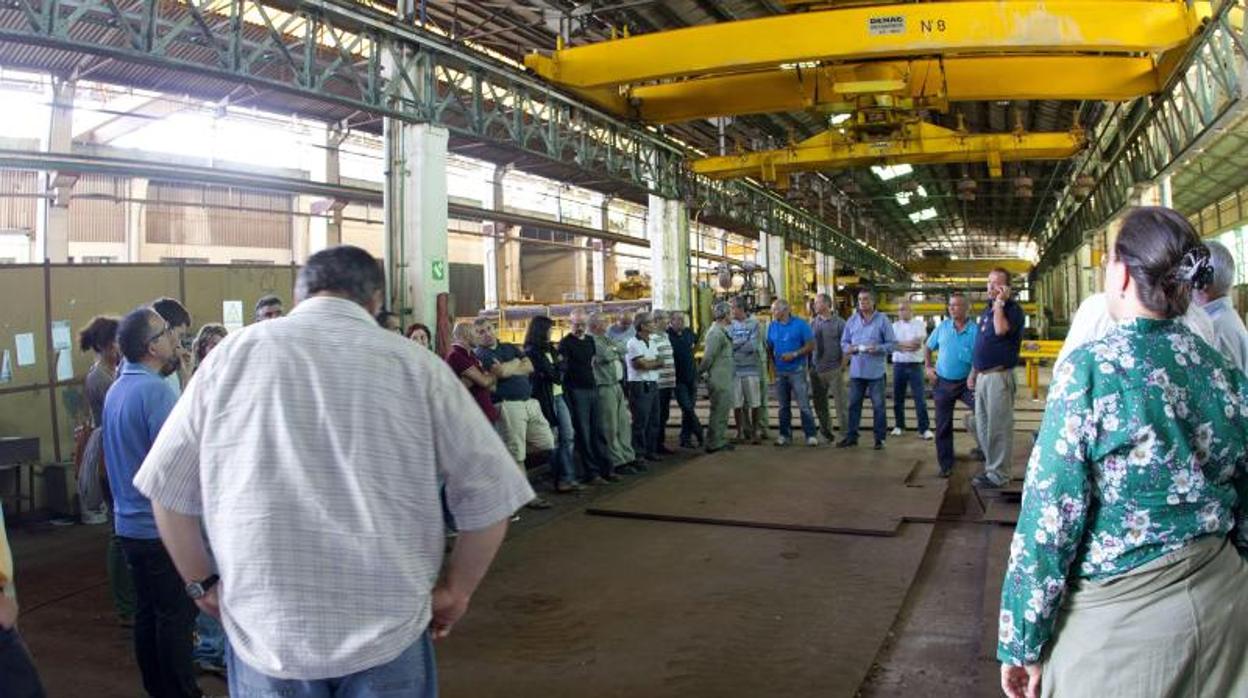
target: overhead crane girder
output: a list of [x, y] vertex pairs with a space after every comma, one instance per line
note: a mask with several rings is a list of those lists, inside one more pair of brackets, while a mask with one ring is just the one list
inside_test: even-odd
[[903, 263], [907, 272], [913, 274], [936, 275], [964, 277], [971, 275], [978, 275], [975, 280], [982, 283], [986, 275], [994, 269], [1002, 268], [1014, 275], [1025, 275], [1030, 273], [1034, 265], [1026, 260], [1014, 258], [977, 258], [959, 259], [937, 258], [919, 258]]
[[888, 82], [880, 77], [887, 74], [898, 83], [894, 91], [920, 102], [922, 106], [945, 110], [949, 102], [1012, 100], [1090, 100], [1125, 101], [1159, 91], [1162, 77], [1152, 57], [1116, 56], [996, 56], [992, 57], [958, 57], [841, 64], [808, 70], [786, 69], [685, 80], [634, 87], [622, 95], [618, 89], [606, 88], [584, 91], [586, 97], [619, 114], [637, 117], [648, 123], [670, 123], [716, 117], [816, 109], [828, 112], [849, 111], [849, 98], [867, 86]]
[[693, 172], [717, 179], [755, 177], [785, 189], [789, 175], [800, 172], [841, 169], [882, 164], [933, 164], [975, 162], [988, 162], [992, 176], [1001, 176], [1001, 163], [1034, 160], [1060, 160], [1074, 156], [1086, 145], [1086, 138], [1081, 129], [1066, 132], [970, 134], [922, 122], [905, 125], [899, 135], [883, 141], [850, 141], [838, 131], [830, 130], [783, 149], [704, 158], [692, 161]]
[[793, 64], [941, 55], [1068, 53], [1092, 52], [1125, 55], [1159, 54], [1186, 43], [1199, 28], [1201, 12], [1183, 0], [1051, 0], [952, 1], [847, 8], [720, 23], [653, 33], [558, 50], [551, 56], [526, 55], [525, 64], [552, 82], [579, 89], [657, 81], [670, 78], [747, 72]]

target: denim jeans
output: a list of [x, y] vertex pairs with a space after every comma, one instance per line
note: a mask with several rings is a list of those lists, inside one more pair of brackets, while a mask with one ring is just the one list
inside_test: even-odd
[[0, 628], [0, 696], [7, 698], [44, 698], [45, 693], [29, 652], [16, 628], [8, 629]]
[[809, 397], [809, 386], [805, 369], [793, 372], [776, 374], [776, 388], [779, 405], [779, 428], [780, 436], [786, 439], [791, 438], [791, 401], [796, 400], [798, 406], [803, 433], [807, 438], [816, 437], [816, 425]]
[[873, 409], [873, 429], [875, 442], [884, 442], [887, 432], [886, 412], [884, 398], [885, 379], [883, 377], [876, 379], [850, 378], [849, 420], [848, 431], [844, 439], [850, 442], [857, 442], [859, 435], [859, 429], [864, 397], [869, 394]]
[[637, 457], [655, 457], [658, 444], [660, 406], [658, 400], [660, 391], [654, 381], [631, 381], [627, 383], [632, 417], [632, 446]]
[[675, 395], [676, 401], [681, 411], [680, 443], [683, 445], [688, 444], [695, 440], [701, 443], [704, 439], [702, 426], [696, 415], [695, 410], [697, 390], [697, 381], [686, 383], [677, 382], [675, 389]]
[[145, 691], [154, 698], [199, 698], [202, 694], [195, 681], [192, 663], [192, 640], [194, 624], [198, 609], [186, 594], [184, 584], [160, 539], [119, 538], [133, 580], [137, 603], [134, 632], [134, 648]]
[[930, 426], [925, 396], [924, 363], [906, 363], [893, 363], [894, 371], [893, 393], [894, 407], [894, 426], [905, 431], [904, 405], [906, 392], [908, 387], [915, 403], [917, 422], [917, 430], [921, 434], [929, 430]]
[[553, 400], [556, 422], [557, 439], [556, 446], [551, 455], [550, 462], [551, 472], [556, 485], [568, 485], [576, 483], [574, 455], [575, 433], [572, 420], [571, 411], [564, 395], [556, 395]]
[[437, 679], [432, 642], [427, 631], [393, 661], [346, 676], [319, 680], [294, 680], [269, 677], [246, 664], [233, 652], [228, 653], [229, 696], [233, 698], [437, 698]]
[[200, 611], [195, 623], [198, 641], [192, 652], [193, 659], [215, 666], [223, 666], [225, 661], [225, 650], [227, 642], [223, 626], [217, 619]]
[[665, 443], [667, 427], [671, 412], [671, 403], [675, 393], [675, 387], [671, 388], [660, 388], [658, 392], [658, 397], [656, 401], [658, 429], [656, 439], [656, 443], [658, 447], [666, 447]]
[[942, 473], [949, 473], [955, 465], [955, 457], [953, 427], [953, 419], [956, 403], [960, 401], [973, 412], [975, 408], [974, 392], [967, 387], [966, 379], [950, 381], [939, 377], [933, 392], [936, 418], [935, 440], [939, 467]]

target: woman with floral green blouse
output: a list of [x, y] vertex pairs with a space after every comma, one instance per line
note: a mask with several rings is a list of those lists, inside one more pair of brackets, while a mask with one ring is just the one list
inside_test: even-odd
[[1075, 696], [1154, 698], [1165, 696], [1248, 696], [1248, 534], [1248, 378], [1178, 321], [1188, 305], [1191, 288], [1208, 281], [1208, 252], [1185, 219], [1168, 208], [1140, 208], [1129, 213], [1107, 259], [1104, 290], [1117, 325], [1108, 335], [1076, 350], [1054, 372], [1041, 431], [1028, 466], [1022, 509], [1012, 544], [1000, 611], [998, 657], [1002, 662], [1002, 689], [1010, 697]]

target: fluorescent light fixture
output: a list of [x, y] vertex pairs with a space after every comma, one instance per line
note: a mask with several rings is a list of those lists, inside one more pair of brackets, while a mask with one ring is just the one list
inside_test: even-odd
[[932, 219], [938, 216], [935, 207], [930, 207], [917, 212], [909, 214], [910, 220], [915, 223]]
[[928, 195], [924, 187], [920, 185], [915, 192], [909, 192], [903, 191], [895, 194], [895, 198], [899, 205], [904, 206], [908, 206], [914, 196], [926, 198]]
[[888, 181], [897, 177], [906, 175], [913, 172], [912, 166], [905, 164], [894, 166], [872, 166], [871, 169], [881, 180]]
[[830, 119], [830, 125], [835, 126], [839, 125], [847, 121], [851, 118], [851, 114], [847, 113], [834, 114]]

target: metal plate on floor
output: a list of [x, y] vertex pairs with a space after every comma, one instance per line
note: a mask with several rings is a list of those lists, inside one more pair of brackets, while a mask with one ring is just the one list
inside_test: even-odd
[[437, 647], [441, 693], [450, 698], [492, 696], [688, 698], [695, 695], [722, 698], [770, 696], [852, 696], [868, 672], [914, 580], [931, 536], [931, 524], [909, 524], [887, 539], [572, 516], [508, 542], [462, 623]]
[[922, 461], [899, 454], [886, 455], [867, 449], [833, 451], [828, 449], [754, 447], [697, 459], [672, 472], [595, 504], [589, 514], [668, 521], [891, 537], [904, 520], [935, 521], [946, 490], [946, 480], [915, 475], [922, 469]]

